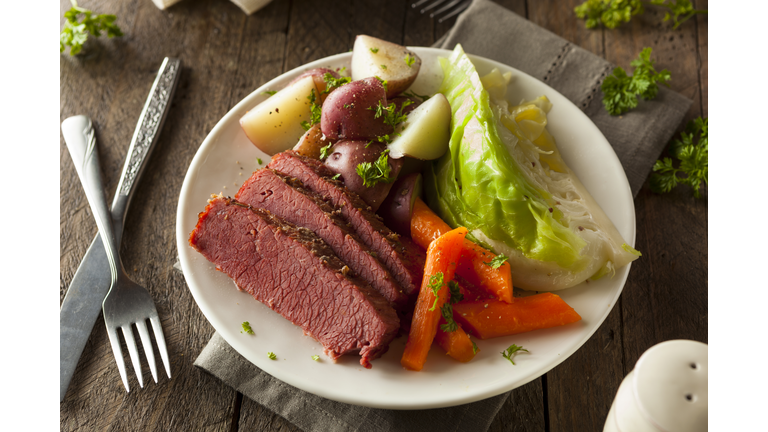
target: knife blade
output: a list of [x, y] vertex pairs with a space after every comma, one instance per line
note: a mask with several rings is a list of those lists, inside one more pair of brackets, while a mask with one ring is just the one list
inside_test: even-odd
[[[111, 286], [111, 274], [105, 251], [100, 237], [97, 233], [78, 268], [62, 302], [60, 313], [60, 402], [63, 401], [72, 377], [95, 322], [102, 310], [102, 303]], [[125, 216], [139, 180], [148, 159], [157, 142], [179, 80], [181, 65], [180, 60], [166, 57], [161, 65], [141, 114], [131, 142], [112, 206], [111, 213], [118, 249], [120, 245]]]

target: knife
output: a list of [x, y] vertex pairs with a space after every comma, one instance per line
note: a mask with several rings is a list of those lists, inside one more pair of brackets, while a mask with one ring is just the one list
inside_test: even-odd
[[[94, 325], [102, 309], [102, 303], [111, 286], [111, 277], [110, 268], [101, 239], [98, 232], [85, 255], [67, 291], [60, 310], [60, 402], [63, 400], [80, 357]], [[144, 169], [149, 156], [154, 148], [168, 112], [172, 98], [178, 83], [181, 67], [181, 60], [166, 57], [151, 88], [149, 96], [144, 106], [132, 139], [111, 209], [111, 213], [117, 246], [119, 248], [126, 214], [137, 184]]]

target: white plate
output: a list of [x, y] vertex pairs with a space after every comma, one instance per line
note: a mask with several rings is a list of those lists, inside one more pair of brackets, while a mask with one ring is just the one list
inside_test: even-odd
[[[267, 164], [270, 158], [251, 145], [239, 125], [240, 116], [267, 98], [263, 91], [280, 89], [304, 70], [319, 67], [349, 67], [352, 53], [344, 53], [313, 62], [284, 74], [250, 94], [221, 119], [202, 144], [192, 162], [181, 189], [177, 218], [177, 245], [183, 271], [193, 296], [207, 319], [232, 347], [250, 361], [273, 376], [295, 387], [326, 398], [346, 403], [389, 409], [424, 409], [458, 405], [488, 398], [523, 385], [549, 371], [579, 349], [602, 323], [619, 297], [630, 267], [621, 268], [612, 279], [608, 277], [557, 293], [583, 317], [582, 321], [567, 326], [477, 342], [481, 350], [469, 364], [460, 364], [435, 348], [431, 351], [422, 372], [404, 370], [399, 363], [406, 337], [397, 338], [383, 357], [372, 362], [373, 368], [368, 370], [359, 365], [357, 356], [345, 356], [335, 364], [323, 355], [321, 345], [283, 318], [245, 293], [238, 291], [230, 279], [189, 246], [188, 237], [211, 194], [221, 192], [232, 197], [253, 171]], [[503, 72], [512, 71], [514, 75], [507, 97], [514, 102], [546, 95], [555, 106], [549, 114], [549, 127], [556, 140], [564, 158], [614, 223], [628, 244], [635, 244], [635, 216], [633, 200], [625, 174], [611, 146], [590, 119], [563, 96], [540, 81], [503, 64], [469, 55], [482, 76], [496, 66]], [[442, 80], [442, 73], [437, 61], [438, 56], [449, 57], [450, 51], [431, 48], [412, 48], [423, 60], [421, 74], [412, 89], [420, 94], [434, 93]], [[531, 352], [517, 355], [514, 366], [499, 354], [512, 343], [523, 346]], [[243, 321], [250, 321], [256, 335], [240, 333]], [[266, 352], [275, 352], [277, 360], [269, 360]], [[312, 361], [311, 356], [321, 355], [321, 362]]]

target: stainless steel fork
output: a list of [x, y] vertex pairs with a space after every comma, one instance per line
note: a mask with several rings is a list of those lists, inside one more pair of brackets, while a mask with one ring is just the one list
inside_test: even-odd
[[155, 304], [146, 289], [132, 281], [124, 270], [119, 255], [118, 244], [103, 189], [94, 131], [91, 120], [84, 115], [67, 118], [61, 125], [64, 138], [94, 215], [110, 266], [111, 278], [111, 287], [102, 305], [104, 318], [109, 338], [122, 381], [127, 391], [130, 391], [126, 373], [125, 363], [118, 334], [118, 327], [122, 331], [139, 384], [143, 388], [143, 378], [139, 356], [132, 328], [134, 324], [139, 333], [154, 381], [157, 382], [157, 368], [153, 349], [146, 324], [147, 318], [151, 323], [157, 344], [167, 375], [171, 378], [170, 365], [165, 341]]
[[[431, 12], [429, 17], [433, 18], [439, 16], [438, 22], [441, 23], [462, 12], [471, 5], [471, 0], [435, 0], [423, 7], [420, 11], [421, 15], [441, 5], [444, 5], [442, 7]], [[412, 8], [416, 8], [428, 2], [430, 0], [420, 0], [412, 4]]]

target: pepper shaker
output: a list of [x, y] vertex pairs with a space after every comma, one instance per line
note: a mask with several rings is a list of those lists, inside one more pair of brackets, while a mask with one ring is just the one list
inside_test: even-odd
[[687, 340], [671, 340], [654, 345], [640, 357], [634, 368], [622, 382], [607, 417], [603, 432], [706, 432], [708, 427], [708, 346], [704, 343]]

